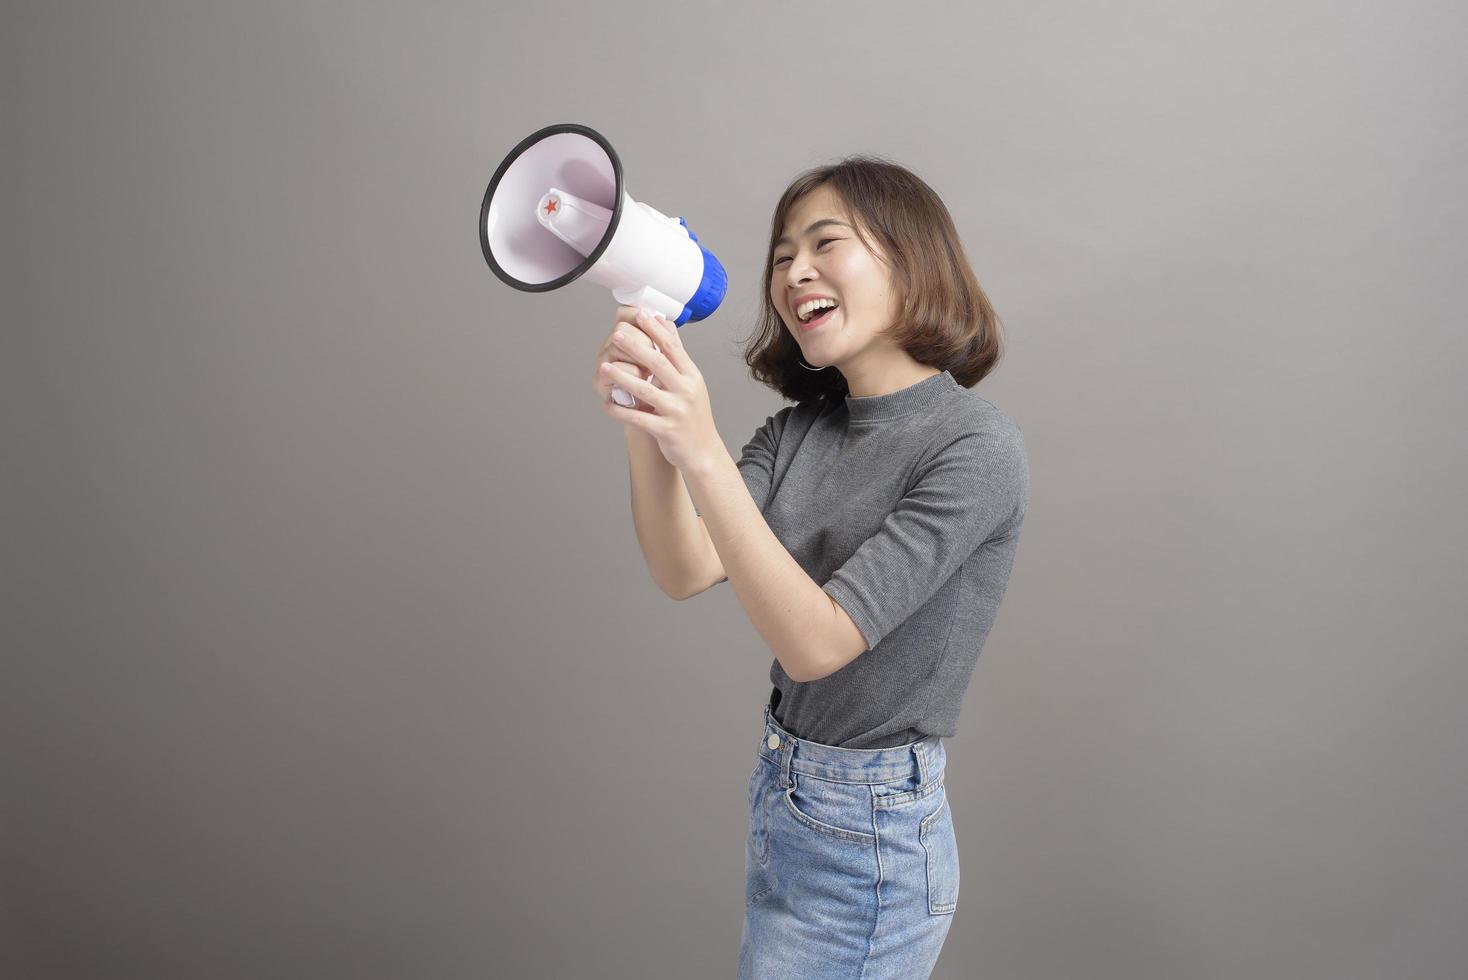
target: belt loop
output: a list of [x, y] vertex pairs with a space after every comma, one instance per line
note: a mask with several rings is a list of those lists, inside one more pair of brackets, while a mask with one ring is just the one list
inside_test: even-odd
[[782, 738], [780, 750], [781, 754], [781, 765], [782, 787], [788, 790], [793, 788], [793, 782], [791, 776], [791, 762], [793, 754], [794, 745], [790, 738]]
[[917, 760], [920, 773], [920, 787], [925, 787], [928, 783], [928, 761], [925, 749], [925, 740], [915, 744], [914, 750]]

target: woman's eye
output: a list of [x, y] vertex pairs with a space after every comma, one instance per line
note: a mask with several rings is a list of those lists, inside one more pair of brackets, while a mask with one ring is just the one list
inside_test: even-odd
[[[836, 239], [823, 239], [818, 241], [817, 248], [818, 249], [825, 244], [837, 241]], [[782, 262], [791, 260], [789, 257], [783, 257], [777, 260], [773, 263], [776, 267]]]

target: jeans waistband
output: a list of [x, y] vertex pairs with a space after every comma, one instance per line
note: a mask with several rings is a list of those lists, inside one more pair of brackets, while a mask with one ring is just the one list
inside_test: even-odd
[[928, 783], [945, 761], [940, 735], [931, 735], [906, 745], [883, 748], [861, 749], [844, 748], [797, 738], [784, 729], [773, 717], [770, 707], [767, 703], [764, 707], [764, 733], [758, 751], [760, 755], [780, 767], [788, 783], [788, 772], [792, 771], [829, 779], [856, 782], [884, 782], [908, 777], [916, 764], [923, 786]]

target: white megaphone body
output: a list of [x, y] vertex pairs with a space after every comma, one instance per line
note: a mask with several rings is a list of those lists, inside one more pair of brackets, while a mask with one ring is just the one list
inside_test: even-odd
[[[515, 289], [534, 292], [557, 289], [584, 276], [610, 290], [617, 302], [660, 314], [678, 326], [707, 317], [720, 305], [728, 285], [725, 270], [712, 253], [703, 248], [681, 217], [675, 220], [628, 196], [621, 163], [608, 141], [594, 130], [578, 124], [557, 124], [541, 129], [520, 142], [500, 164], [486, 190], [481, 209], [479, 231], [483, 255], [496, 276]], [[612, 388], [613, 398], [622, 406], [633, 407], [637, 401], [621, 388]]]

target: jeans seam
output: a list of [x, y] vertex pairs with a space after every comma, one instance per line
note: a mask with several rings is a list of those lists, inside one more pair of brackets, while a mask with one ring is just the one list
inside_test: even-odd
[[885, 881], [880, 842], [880, 830], [877, 818], [876, 796], [874, 788], [872, 794], [872, 808], [871, 812], [873, 835], [873, 844], [878, 870], [878, 875], [875, 892], [876, 898], [872, 929], [868, 937], [859, 978], [865, 978], [866, 968], [870, 960], [876, 936], [879, 930], [882, 911], [882, 885]]

